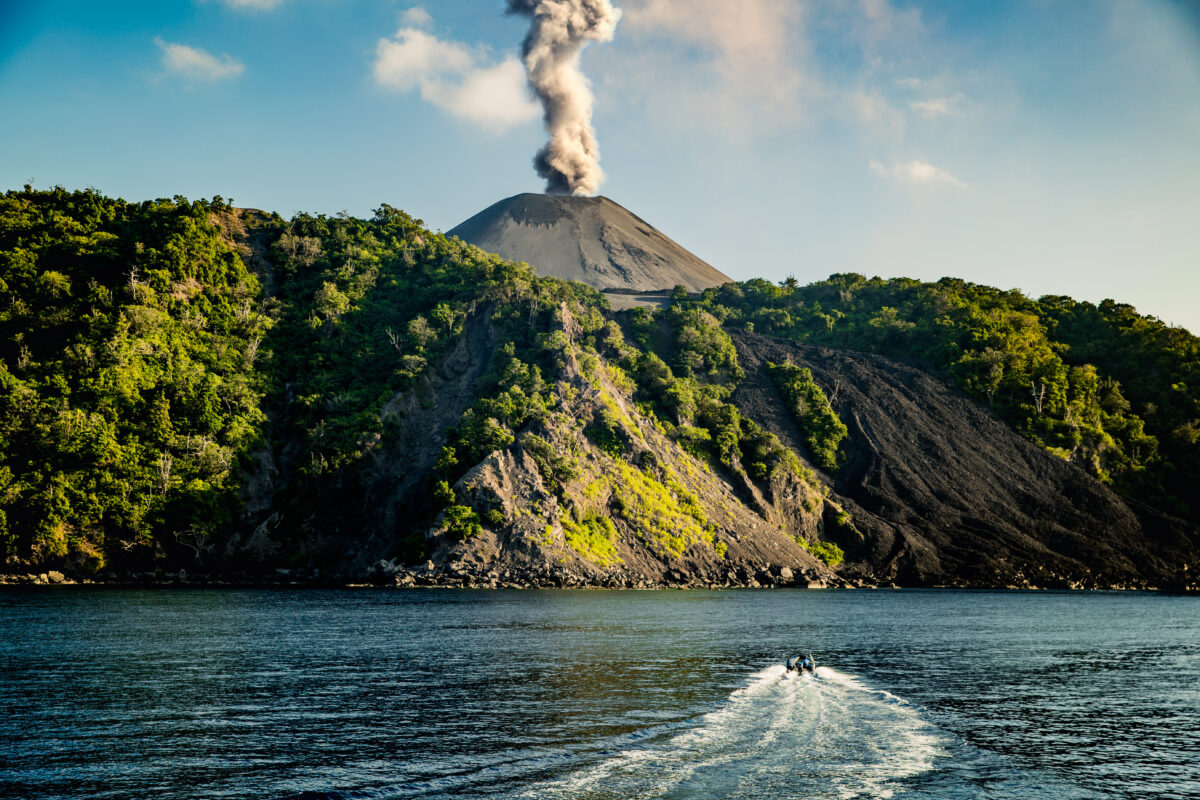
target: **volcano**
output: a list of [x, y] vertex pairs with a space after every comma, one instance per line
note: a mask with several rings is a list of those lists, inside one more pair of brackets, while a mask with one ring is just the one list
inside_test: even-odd
[[582, 282], [602, 290], [628, 292], [668, 290], [679, 284], [691, 292], [728, 283], [731, 279], [657, 230], [653, 226], [606, 197], [559, 196], [527, 193], [501, 200], [452, 229], [447, 233], [503, 257], [528, 263], [541, 275]]

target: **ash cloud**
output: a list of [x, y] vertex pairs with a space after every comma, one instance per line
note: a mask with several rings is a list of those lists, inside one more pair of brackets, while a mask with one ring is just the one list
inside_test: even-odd
[[535, 169], [546, 182], [546, 192], [552, 194], [591, 195], [597, 192], [605, 176], [599, 165], [599, 149], [591, 122], [593, 98], [586, 79], [579, 69], [580, 52], [589, 41], [611, 41], [621, 14], [608, 0], [508, 0], [508, 13], [530, 18], [531, 24], [523, 44], [522, 55], [529, 85], [542, 104], [545, 127], [551, 138], [534, 158]]

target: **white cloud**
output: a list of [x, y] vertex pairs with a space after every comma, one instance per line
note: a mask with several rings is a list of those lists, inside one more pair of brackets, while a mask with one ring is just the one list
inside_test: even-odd
[[449, 75], [460, 75], [472, 70], [475, 58], [466, 46], [456, 42], [445, 42], [425, 32], [412, 28], [399, 30], [395, 40], [381, 39], [378, 43], [375, 63], [373, 69], [376, 81], [383, 86], [402, 91], [408, 91], [436, 82]]
[[461, 83], [445, 85], [425, 98], [454, 116], [476, 123], [482, 127], [501, 130], [536, 119], [541, 113], [540, 106], [529, 98], [526, 88], [524, 67], [516, 58], [510, 57], [495, 66], [474, 69], [463, 75]]
[[226, 53], [218, 57], [204, 50], [177, 43], [167, 42], [157, 37], [154, 42], [163, 52], [163, 66], [170, 71], [190, 79], [205, 81], [217, 81], [236, 77], [244, 71], [244, 64]]
[[264, 11], [273, 9], [281, 4], [282, 0], [224, 0], [225, 4], [233, 8], [260, 10]]
[[642, 0], [626, 4], [624, 12], [625, 26], [634, 30], [665, 32], [684, 42], [701, 46], [717, 53], [735, 69], [740, 70], [781, 64], [787, 61], [793, 40], [792, 33], [803, 12], [802, 6], [790, 0], [744, 0], [733, 4], [725, 0]]
[[872, 160], [869, 164], [871, 171], [879, 175], [902, 182], [917, 184], [947, 184], [962, 188], [966, 187], [965, 183], [944, 170], [924, 162], [916, 160], [903, 164], [896, 164], [889, 167], [877, 161]]
[[403, 92], [418, 90], [423, 99], [455, 117], [497, 132], [534, 120], [540, 115], [540, 106], [530, 97], [526, 88], [524, 67], [511, 55], [495, 65], [481, 65], [482, 55], [459, 42], [445, 41], [415, 28], [403, 28], [394, 39], [380, 39], [372, 72], [378, 85]]
[[402, 13], [401, 18], [402, 22], [410, 27], [421, 28], [429, 26], [432, 22], [432, 17], [422, 6], [415, 6]]
[[892, 5], [891, 0], [859, 0], [858, 4], [857, 20], [862, 29], [862, 42], [865, 50], [876, 55], [899, 44], [906, 47], [919, 39], [926, 31], [919, 9], [913, 8], [900, 9]]
[[910, 109], [927, 118], [934, 118], [944, 116], [957, 116], [961, 114], [964, 101], [963, 95], [959, 94], [951, 97], [938, 97], [910, 102]]

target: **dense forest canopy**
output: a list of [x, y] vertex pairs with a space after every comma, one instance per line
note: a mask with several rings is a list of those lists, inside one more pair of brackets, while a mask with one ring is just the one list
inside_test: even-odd
[[168, 534], [174, 543], [194, 546], [236, 518], [237, 461], [261, 434], [265, 419], [262, 406], [265, 377], [255, 356], [273, 320], [263, 312], [261, 284], [209, 222], [211, 212], [225, 208], [221, 199], [193, 203], [180, 198], [131, 204], [91, 192], [27, 190], [0, 198], [0, 534], [7, 553], [43, 561], [69, 556], [82, 566], [100, 567], [112, 553], [137, 546], [152, 547]]
[[[914, 360], [944, 374], [1035, 443], [1078, 464], [1131, 498], [1195, 523], [1200, 516], [1200, 339], [1113, 302], [1094, 305], [1059, 297], [1031, 298], [951, 279], [931, 283], [840, 274], [809, 286], [753, 280], [725, 285], [694, 297], [677, 290], [666, 309], [612, 313], [602, 293], [581, 284], [537, 277], [530, 269], [425, 229], [420, 221], [384, 204], [371, 219], [299, 215], [292, 219], [233, 209], [223, 198], [130, 203], [88, 191], [26, 189], [0, 197], [0, 545], [9, 564], [64, 564], [80, 570], [209, 551], [225, 532], [246, 524], [264, 451], [280, 455], [284, 501], [318, 517], [333, 491], [343, 492], [394, 433], [396, 399], [439, 369], [474, 319], [487, 315], [495, 348], [461, 419], [446, 434], [437, 468], [423, 479], [430, 500], [414, 530], [436, 518], [459, 536], [473, 536], [490, 510], [474, 507], [453, 488], [470, 467], [558, 408], [564, 360], [581, 353], [579, 368], [621, 384], [660, 429], [717, 470], [762, 482], [782, 469], [815, 486], [822, 480], [799, 457], [728, 401], [743, 376], [728, 328]], [[770, 368], [810, 450], [799, 455], [828, 476], [837, 474], [845, 428], [809, 371], [782, 363]], [[671, 497], [682, 525], [707, 529], [678, 491], [666, 492], [636, 469], [626, 483], [639, 489], [613, 513], [648, 520], [644, 504]], [[626, 450], [615, 406], [582, 423], [589, 440], [616, 457]], [[583, 514], [569, 524], [578, 544], [604, 559], [612, 521]], [[551, 483], [569, 478], [571, 462], [530, 439], [529, 449]], [[412, 536], [410, 556], [420, 555], [420, 536]]]

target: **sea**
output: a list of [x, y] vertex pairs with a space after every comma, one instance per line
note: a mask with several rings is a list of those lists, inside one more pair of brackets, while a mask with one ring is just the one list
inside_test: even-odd
[[[66, 586], [0, 590], [0, 798], [89, 800], [103, 798], [317, 800], [388, 800], [410, 798], [1055, 798], [1200, 798], [1200, 597], [1143, 593], [914, 590], [534, 591], [347, 589], [130, 589]], [[783, 660], [802, 651], [814, 654], [816, 674], [787, 673]]]

